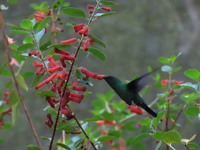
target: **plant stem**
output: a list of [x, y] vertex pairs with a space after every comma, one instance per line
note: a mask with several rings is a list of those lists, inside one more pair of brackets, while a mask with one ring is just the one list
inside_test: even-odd
[[17, 82], [13, 69], [11, 64], [10, 66], [10, 60], [11, 62], [10, 55], [8, 49], [7, 41], [5, 32], [4, 27], [3, 21], [2, 19], [1, 10], [0, 12], [0, 21], [3, 35], [5, 48], [6, 50], [7, 57], [10, 68], [14, 81], [17, 91], [18, 94], [21, 102], [23, 106], [25, 112], [31, 127], [36, 140], [39, 147], [41, 148], [41, 146], [39, 140], [37, 136], [37, 134], [33, 125], [29, 114], [25, 104], [22, 98], [22, 96], [19, 89], [18, 82]]

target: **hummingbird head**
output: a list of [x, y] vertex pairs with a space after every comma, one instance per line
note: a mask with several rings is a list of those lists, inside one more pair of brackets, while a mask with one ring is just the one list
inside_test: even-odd
[[122, 83], [121, 82], [117, 77], [113, 76], [105, 76], [103, 77], [109, 85], [113, 85], [118, 83]]

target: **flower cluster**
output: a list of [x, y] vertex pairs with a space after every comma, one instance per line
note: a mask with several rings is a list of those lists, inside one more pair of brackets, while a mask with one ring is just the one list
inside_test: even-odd
[[47, 127], [51, 128], [53, 124], [53, 121], [51, 117], [51, 114], [47, 114], [47, 119], [45, 119], [45, 123], [47, 126]]
[[144, 114], [143, 113], [140, 107], [135, 105], [133, 106], [128, 106], [128, 108], [131, 113], [135, 113], [140, 115]]

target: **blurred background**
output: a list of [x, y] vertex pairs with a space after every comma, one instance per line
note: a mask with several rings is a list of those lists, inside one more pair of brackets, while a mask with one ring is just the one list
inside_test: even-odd
[[[173, 74], [172, 78], [181, 81], [191, 81], [183, 73], [188, 69], [194, 68], [199, 70], [200, 42], [200, 1], [198, 0], [144, 0], [113, 0], [120, 5], [111, 6], [112, 11], [117, 11], [115, 15], [100, 18], [91, 23], [90, 33], [103, 41], [106, 45], [105, 49], [95, 44], [92, 46], [101, 50], [107, 57], [106, 61], [102, 61], [91, 55], [88, 56], [84, 51], [80, 51], [76, 65], [85, 67], [90, 71], [100, 74], [111, 75], [117, 76], [121, 81], [130, 80], [136, 75], [142, 75], [148, 72], [147, 67], [157, 68], [163, 65], [158, 61], [159, 57], [166, 57], [168, 58], [181, 52], [182, 53], [174, 64], [174, 68], [180, 66], [184, 67], [180, 71]], [[24, 150], [27, 145], [36, 143], [22, 106], [20, 106], [20, 116], [14, 127], [8, 130], [0, 130], [0, 139], [5, 140], [0, 146], [2, 150]], [[43, 109], [46, 105], [40, 97], [35, 95], [36, 91], [31, 89], [27, 92], [21, 90], [23, 94], [25, 103], [31, 116], [34, 125], [39, 137], [43, 136], [50, 137], [52, 133], [52, 129], [47, 128], [44, 122], [47, 112], [43, 112]], [[1, 3], [10, 8], [6, 11], [1, 12], [5, 23], [8, 23], [19, 26], [21, 21], [28, 18], [36, 12], [30, 5], [35, 4], [39, 5], [44, 1], [38, 0], [33, 0], [29, 1], [19, 0], [17, 5], [13, 5], [1, 0]], [[99, 81], [91, 79], [95, 86], [88, 88], [93, 94], [85, 98], [81, 104], [75, 104], [74, 107], [77, 117], [83, 120], [94, 116], [87, 111], [93, 108], [91, 101], [97, 99], [96, 94], [100, 93], [105, 94], [110, 88], [105, 81]], [[178, 121], [182, 126], [178, 130], [184, 138], [189, 138], [193, 135], [198, 134], [194, 142], [198, 142], [200, 138], [199, 131], [199, 120], [195, 119], [191, 119], [195, 126], [194, 128], [191, 128], [186, 121], [183, 112]], [[87, 15], [87, 4], [96, 5], [96, 0], [64, 0], [64, 2], [70, 2], [70, 6], [82, 9]], [[55, 24], [64, 30], [64, 34], [58, 34], [58, 41], [64, 40], [75, 37], [79, 38], [78, 34], [74, 33], [73, 29], [67, 28], [65, 24], [61, 25]], [[6, 33], [8, 36], [14, 39], [16, 45], [21, 45], [25, 36], [21, 34], [11, 33], [10, 26], [5, 25]], [[144, 98], [148, 104], [156, 98], [156, 94], [163, 92], [163, 90], [158, 89], [152, 84], [153, 88]], [[0, 64], [3, 64], [7, 59], [2, 38], [2, 32], [0, 31], [1, 38], [0, 41]], [[62, 14], [61, 20], [71, 23], [84, 23], [88, 21], [78, 18], [73, 18]], [[21, 73], [32, 70], [37, 70], [31, 66], [34, 59], [29, 59], [24, 65]], [[4, 86], [10, 79], [10, 77], [1, 76], [0, 83], [1, 84], [0, 91], [5, 92]], [[150, 137], [144, 140], [149, 149], [155, 149], [156, 146]], [[41, 44], [52, 38], [52, 42], [54, 41], [49, 32], [42, 37]], [[49, 141], [40, 139], [43, 149], [47, 149]], [[187, 149], [180, 144], [174, 144], [177, 149]], [[33, 77], [25, 82], [30, 88]], [[161, 73], [161, 79], [168, 78], [167, 73]], [[4, 122], [11, 122], [11, 117], [7, 116]], [[48, 0], [50, 7], [56, 0]], [[61, 136], [56, 133], [56, 140]], [[115, 99], [118, 101], [120, 100], [116, 95]], [[71, 54], [74, 50], [69, 50]], [[176, 100], [180, 103], [184, 101]]]

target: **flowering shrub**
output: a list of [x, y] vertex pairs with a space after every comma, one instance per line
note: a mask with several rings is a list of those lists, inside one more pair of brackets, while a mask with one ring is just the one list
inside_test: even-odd
[[[16, 26], [12, 26], [12, 33], [23, 34], [27, 35], [22, 45], [19, 46], [15, 45], [13, 40], [8, 37], [5, 33], [3, 20], [0, 11], [0, 21], [6, 49], [9, 65], [13, 79], [5, 87], [9, 89], [4, 93], [4, 97], [0, 104], [0, 129], [10, 129], [10, 124], [4, 122], [4, 117], [11, 114], [13, 125], [17, 121], [19, 114], [18, 110], [21, 103], [24, 109], [38, 145], [29, 145], [26, 149], [35, 150], [42, 149], [22, 96], [19, 86], [28, 92], [28, 88], [25, 81], [30, 77], [34, 76], [31, 87], [35, 89], [36, 93], [44, 99], [47, 106], [44, 110], [47, 112], [46, 118], [43, 123], [48, 127], [52, 129], [52, 136], [42, 139], [48, 139], [50, 144], [48, 148], [51, 150], [53, 145], [64, 148], [69, 150], [82, 149], [86, 150], [91, 148], [96, 150], [105, 144], [109, 145], [109, 150], [124, 150], [129, 147], [145, 149], [146, 145], [141, 140], [150, 136], [156, 141], [156, 149], [160, 149], [162, 144], [173, 149], [172, 143], [179, 143], [184, 145], [188, 150], [191, 147], [200, 147], [195, 143], [190, 142], [195, 138], [195, 135], [186, 139], [181, 138], [180, 134], [177, 130], [179, 127], [177, 121], [183, 111], [187, 121], [193, 128], [193, 124], [188, 117], [199, 117], [199, 103], [195, 101], [199, 98], [199, 94], [200, 72], [194, 69], [190, 69], [184, 72], [186, 76], [194, 80], [195, 84], [184, 81], [179, 81], [172, 79], [172, 74], [182, 68], [180, 67], [173, 69], [173, 64], [180, 54], [169, 58], [160, 57], [159, 61], [164, 64], [161, 68], [162, 71], [168, 73], [169, 79], [163, 79], [158, 72], [154, 79], [156, 87], [165, 89], [165, 92], [158, 94], [149, 106], [157, 105], [157, 110], [158, 114], [157, 118], [153, 118], [149, 115], [137, 105], [129, 106], [122, 101], [113, 101], [114, 93], [111, 89], [106, 95], [101, 94], [97, 94], [98, 100], [91, 101], [95, 109], [90, 111], [94, 116], [92, 119], [86, 119], [78, 120], [70, 103], [81, 103], [90, 94], [87, 90], [87, 86], [91, 85], [90, 77], [100, 81], [104, 78], [104, 72], [95, 73], [87, 70], [84, 66], [74, 66], [77, 56], [80, 50], [92, 54], [104, 62], [106, 57], [100, 50], [93, 48], [93, 44], [95, 43], [105, 48], [105, 44], [90, 32], [90, 27], [92, 22], [109, 15], [115, 14], [108, 5], [118, 5], [110, 1], [104, 1], [98, 0], [95, 6], [88, 4], [87, 8], [89, 11], [87, 15], [80, 9], [69, 7], [70, 3], [64, 3], [63, 0], [59, 0], [50, 7], [46, 1], [40, 5], [31, 5], [37, 11], [28, 19], [23, 20], [20, 24], [20, 27]], [[84, 23], [74, 24], [67, 24], [75, 33], [79, 38], [72, 37], [58, 42], [57, 34], [61, 34], [65, 31], [55, 26], [64, 22], [59, 18], [61, 9], [66, 16], [86, 19]], [[34, 58], [32, 71], [36, 67], [37, 71], [33, 72], [31, 71], [20, 74], [20, 70], [23, 65], [24, 61], [29, 60], [30, 57]], [[48, 41], [42, 45], [40, 41], [44, 34], [50, 32], [54, 38], [54, 44]], [[134, 132], [140, 130], [141, 134], [128, 137], [123, 135], [124, 131]], [[54, 139], [56, 133], [62, 131], [62, 141]], [[177, 93], [179, 93], [184, 104], [179, 106], [176, 100], [178, 98]], [[195, 93], [181, 93], [183, 89], [191, 88]], [[12, 48], [16, 55], [11, 59], [8, 48]], [[141, 93], [141, 97], [149, 92], [150, 85]], [[9, 9], [3, 5], [0, 5], [1, 11]], [[76, 136], [76, 141], [74, 141], [66, 135]], [[19, 67], [19, 71], [14, 72], [13, 65]], [[1, 72], [7, 64], [5, 62], [0, 68]], [[88, 123], [93, 123], [95, 129], [89, 126]], [[142, 119], [134, 120], [134, 116], [138, 116]], [[75, 55], [71, 49], [76, 49]], [[164, 122], [164, 128], [159, 126]], [[150, 67], [148, 71], [152, 71]]]

